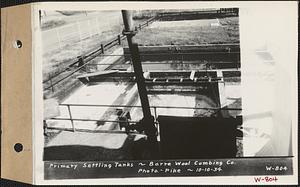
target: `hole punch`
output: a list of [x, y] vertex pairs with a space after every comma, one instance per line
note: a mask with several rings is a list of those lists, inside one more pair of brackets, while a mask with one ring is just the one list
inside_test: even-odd
[[22, 47], [22, 42], [20, 40], [16, 40], [14, 43], [14, 47], [18, 49]]
[[14, 150], [19, 153], [20, 152], [23, 150], [23, 145], [20, 143], [16, 143], [14, 146]]

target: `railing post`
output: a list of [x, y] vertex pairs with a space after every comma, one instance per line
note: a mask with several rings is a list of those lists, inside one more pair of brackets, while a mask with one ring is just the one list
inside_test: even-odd
[[77, 131], [75, 130], [74, 121], [73, 121], [71, 112], [70, 105], [67, 105], [68, 110], [71, 123], [72, 124], [73, 132]]
[[154, 116], [155, 120], [154, 118], [155, 122], [157, 122], [157, 112], [156, 107], [152, 107], [154, 108]]
[[51, 86], [52, 93], [54, 93], [54, 88], [51, 75], [49, 72], [50, 87]]
[[[79, 56], [78, 59], [78, 67], [80, 67], [84, 65], [85, 64], [84, 57], [85, 56]], [[84, 66], [84, 69], [82, 70], [87, 71], [87, 66]], [[80, 68], [81, 70], [83, 69], [81, 68]]]
[[118, 37], [118, 44], [121, 45], [121, 38], [119, 34]]
[[104, 55], [104, 46], [105, 45], [101, 44], [101, 50]]
[[44, 135], [47, 136], [47, 130], [48, 126], [46, 120], [43, 120], [43, 127]]

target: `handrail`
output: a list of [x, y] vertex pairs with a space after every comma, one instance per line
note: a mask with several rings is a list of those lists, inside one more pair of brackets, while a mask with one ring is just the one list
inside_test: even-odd
[[[76, 131], [81, 132], [98, 133], [104, 133], [121, 134], [125, 134], [140, 135], [144, 135], [146, 134], [142, 133], [131, 131], [128, 132], [120, 130], [100, 130], [96, 129], [98, 130], [82, 129], [78, 129], [77, 127]], [[54, 127], [47, 127], [47, 129], [56, 130], [70, 131], [73, 132], [73, 129], [72, 128], [68, 128]]]
[[91, 119], [87, 119], [71, 118], [60, 118], [52, 117], [54, 118], [50, 118], [50, 120], [65, 120], [80, 121], [88, 121], [103, 122], [109, 122], [124, 123], [124, 122], [131, 123], [138, 123], [138, 121], [129, 121], [113, 120], [103, 120]]
[[[75, 106], [80, 107], [84, 106], [91, 107], [116, 107], [133, 108], [142, 108], [142, 106], [136, 105], [118, 105], [94, 104], [60, 104], [60, 106]], [[193, 107], [175, 106], [153, 106], [153, 105], [149, 107], [152, 108], [166, 108], [183, 109], [199, 109], [216, 110], [243, 110], [240, 108], [217, 108], [199, 107]]]
[[[66, 106], [68, 109], [69, 114], [69, 118], [64, 118], [56, 117], [48, 119], [48, 120], [53, 121], [59, 120], [64, 121], [70, 121], [72, 125], [72, 128], [64, 128], [48, 127], [46, 126], [47, 129], [50, 129], [63, 130], [76, 132], [74, 131], [81, 131], [85, 129], [79, 129], [75, 128], [74, 121], [84, 121], [103, 122], [122, 123], [137, 123], [140, 121], [124, 120], [111, 120], [91, 119], [85, 119], [73, 118], [71, 112], [71, 106], [75, 106], [73, 107], [79, 106], [79, 107], [83, 106], [90, 107], [88, 106], [95, 107], [111, 107], [138, 108], [142, 108], [142, 106], [134, 105], [103, 105], [105, 104], [100, 105], [96, 105], [92, 104], [88, 105], [84, 104], [60, 104], [60, 106]], [[240, 108], [216, 108], [196, 107], [189, 107], [175, 106], [177, 107], [171, 106], [151, 106], [149, 107], [154, 109], [154, 114], [155, 120], [153, 121], [157, 122], [157, 109], [160, 108], [166, 108], [185, 109], [196, 109], [217, 110], [214, 112], [217, 112], [223, 110], [243, 110]], [[127, 133], [124, 131], [113, 131], [115, 130], [111, 131], [104, 132], [107, 133]], [[96, 131], [94, 130], [88, 130], [91, 131]], [[103, 132], [106, 131], [105, 129]]]

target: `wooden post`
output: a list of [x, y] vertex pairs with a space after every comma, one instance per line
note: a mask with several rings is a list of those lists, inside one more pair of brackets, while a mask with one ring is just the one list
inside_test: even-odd
[[121, 45], [121, 38], [119, 34], [118, 37], [118, 44]]
[[52, 93], [54, 93], [54, 88], [51, 75], [49, 72], [50, 87], [51, 86]]
[[101, 44], [101, 50], [104, 55], [104, 46], [105, 45]]
[[42, 24], [42, 13], [40, 9], [39, 11], [39, 25], [41, 28]]
[[84, 60], [83, 56], [79, 56], [77, 57], [78, 59], [78, 67], [82, 66], [83, 64], [84, 66]]
[[43, 127], [44, 135], [47, 136], [49, 136], [47, 134], [47, 130], [48, 126], [46, 120], [43, 120]]

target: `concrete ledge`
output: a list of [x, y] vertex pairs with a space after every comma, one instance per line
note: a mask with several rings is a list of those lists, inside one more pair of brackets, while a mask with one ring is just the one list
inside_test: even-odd
[[[180, 46], [174, 45], [154, 46], [139, 46], [139, 52], [142, 53], [154, 53], [152, 52], [159, 53], [171, 53], [176, 51], [185, 53], [190, 52], [229, 52], [227, 53], [234, 52], [240, 52], [240, 44], [238, 43], [232, 43], [224, 44], [226, 43], [222, 44], [215, 44], [195, 45], [190, 45]], [[124, 54], [130, 54], [129, 48], [128, 47], [124, 47]]]

